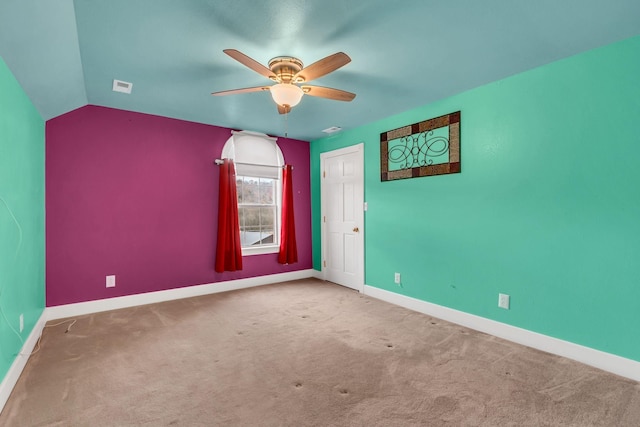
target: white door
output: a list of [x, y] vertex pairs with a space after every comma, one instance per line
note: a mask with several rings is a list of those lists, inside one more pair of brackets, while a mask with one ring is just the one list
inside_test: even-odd
[[364, 169], [363, 143], [353, 146], [321, 154], [321, 180], [323, 271], [324, 279], [362, 292], [364, 288]]

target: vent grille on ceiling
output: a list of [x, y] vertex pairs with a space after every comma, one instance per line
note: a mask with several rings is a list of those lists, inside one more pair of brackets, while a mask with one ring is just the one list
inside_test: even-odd
[[322, 130], [322, 132], [329, 134], [336, 133], [334, 132], [338, 132], [343, 129], [337, 126], [332, 126], [332, 127]]
[[133, 84], [128, 82], [118, 80], [114, 79], [113, 82], [113, 89], [111, 89], [115, 92], [119, 92], [129, 94], [131, 93]]

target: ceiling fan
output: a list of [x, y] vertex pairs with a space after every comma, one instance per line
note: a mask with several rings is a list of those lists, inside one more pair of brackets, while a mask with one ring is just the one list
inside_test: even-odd
[[268, 68], [237, 50], [233, 49], [227, 49], [222, 51], [247, 67], [268, 78], [275, 82], [275, 85], [253, 87], [221, 91], [212, 93], [212, 95], [218, 96], [263, 91], [270, 91], [273, 99], [276, 103], [280, 114], [288, 114], [293, 107], [299, 103], [303, 95], [307, 95], [342, 101], [352, 101], [356, 95], [347, 91], [331, 88], [303, 84], [330, 73], [347, 64], [351, 61], [349, 56], [341, 52], [328, 56], [304, 68], [302, 61], [293, 57], [284, 56], [270, 59]]

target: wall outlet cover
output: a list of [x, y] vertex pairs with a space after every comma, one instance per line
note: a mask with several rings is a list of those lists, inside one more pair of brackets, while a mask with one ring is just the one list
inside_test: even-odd
[[108, 275], [110, 276], [106, 276], [106, 287], [108, 288], [115, 287], [116, 285], [116, 276], [114, 275]]
[[509, 295], [500, 293], [499, 295], [498, 306], [501, 308], [507, 309], [507, 311], [510, 307], [510, 297]]

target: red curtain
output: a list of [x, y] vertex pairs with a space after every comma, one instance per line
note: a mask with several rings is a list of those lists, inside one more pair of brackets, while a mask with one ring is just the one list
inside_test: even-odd
[[282, 264], [291, 264], [297, 262], [297, 250], [295, 232], [294, 210], [293, 201], [293, 192], [292, 173], [293, 167], [290, 165], [284, 165], [283, 173], [282, 221], [280, 246], [278, 262]]
[[215, 271], [218, 272], [242, 270], [242, 257], [239, 224], [235, 169], [233, 161], [225, 158], [220, 166], [219, 192], [217, 246], [215, 264]]

